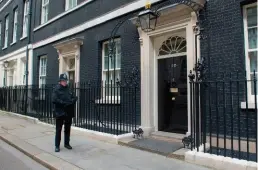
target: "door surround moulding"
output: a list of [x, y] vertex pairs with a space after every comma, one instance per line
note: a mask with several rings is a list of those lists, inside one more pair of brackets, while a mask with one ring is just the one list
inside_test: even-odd
[[64, 68], [65, 62], [64, 64], [64, 59], [68, 57], [74, 56], [75, 60], [75, 83], [78, 83], [80, 80], [80, 48], [83, 43], [84, 37], [78, 37], [76, 38], [75, 38], [67, 40], [54, 44], [53, 47], [57, 50], [59, 63], [59, 74], [60, 74], [64, 72]]
[[[189, 14], [190, 18], [186, 18], [175, 22], [157, 27], [155, 31], [149, 32], [147, 33], [142, 31], [140, 27], [138, 27], [139, 36], [141, 51], [141, 78], [142, 76], [141, 83], [141, 101], [142, 105], [141, 110], [141, 127], [147, 131], [147, 135], [153, 131], [158, 131], [158, 108], [157, 110], [158, 105], [157, 93], [157, 75], [156, 60], [154, 42], [155, 37], [161, 36], [168, 33], [176, 33], [176, 31], [185, 30], [185, 34], [187, 43], [187, 73], [193, 68], [194, 64], [194, 39], [195, 35], [193, 29], [196, 24], [196, 15], [192, 12]], [[191, 130], [190, 123], [190, 115], [189, 117], [190, 111], [190, 104], [189, 91], [188, 89], [188, 130], [187, 134], [189, 134]], [[187, 84], [189, 90], [189, 82], [187, 78]]]

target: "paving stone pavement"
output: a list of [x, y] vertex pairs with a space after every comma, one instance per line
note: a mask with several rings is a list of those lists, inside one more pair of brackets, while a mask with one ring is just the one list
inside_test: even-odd
[[[208, 170], [206, 168], [190, 164], [182, 161], [169, 158], [159, 155], [135, 149], [91, 139], [82, 132], [72, 130], [71, 135], [71, 145], [73, 146], [73, 150], [67, 150], [61, 144], [61, 153], [54, 153], [54, 128], [51, 127], [33, 123], [29, 121], [4, 114], [0, 112], [0, 136], [17, 143], [21, 143], [30, 150], [37, 159], [42, 159], [46, 162], [50, 162], [57, 169], [76, 169], [99, 170], [107, 169], [118, 170], [195, 170]], [[33, 149], [29, 149], [29, 146], [34, 147]]]

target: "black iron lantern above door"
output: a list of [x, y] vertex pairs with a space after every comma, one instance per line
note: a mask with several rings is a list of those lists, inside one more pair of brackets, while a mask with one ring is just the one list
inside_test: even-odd
[[142, 30], [146, 32], [152, 31], [155, 30], [156, 24], [157, 24], [158, 14], [150, 9], [150, 4], [147, 4], [144, 11], [140, 12], [138, 16], [139, 22]]

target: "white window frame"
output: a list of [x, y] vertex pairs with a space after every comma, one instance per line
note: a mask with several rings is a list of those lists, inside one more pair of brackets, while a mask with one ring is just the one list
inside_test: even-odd
[[[65, 0], [65, 9], [66, 11], [72, 9], [78, 5], [78, 1], [77, 0]], [[72, 5], [70, 5], [70, 1], [72, 2]]]
[[17, 37], [18, 23], [18, 9], [17, 7], [14, 11], [13, 24], [13, 32], [12, 43], [15, 43], [17, 41]]
[[8, 14], [5, 18], [5, 27], [4, 42], [4, 48], [7, 48], [8, 44], [8, 40], [9, 30], [9, 16]]
[[[41, 89], [42, 85], [45, 85], [46, 83], [47, 68], [47, 56], [41, 56], [39, 60], [39, 86]], [[45, 70], [42, 74], [42, 60], [46, 60], [44, 68]], [[43, 84], [42, 82], [42, 78], [43, 78], [45, 79], [45, 83]]]
[[43, 24], [47, 22], [48, 20], [49, 6], [49, 0], [42, 0], [41, 13], [41, 24]]
[[[102, 103], [104, 101], [105, 104], [106, 103], [119, 104], [120, 102], [121, 89], [120, 91], [120, 95], [119, 96], [117, 95], [114, 96], [110, 95], [105, 95], [105, 86], [106, 76], [105, 72], [108, 72], [107, 68], [106, 70], [105, 67], [105, 45], [108, 45], [109, 43], [109, 41], [107, 41], [102, 43], [102, 83], [103, 81], [102, 88], [103, 88], [102, 93], [102, 100], [99, 100], [99, 103]], [[112, 75], [113, 77], [114, 73], [114, 69], [116, 72], [120, 72], [118, 74], [120, 79], [121, 79], [121, 63], [122, 57], [120, 53], [120, 66], [120, 67], [117, 67], [117, 62], [116, 64], [116, 68], [111, 69], [111, 67], [109, 70]], [[115, 42], [116, 43], [119, 41], [120, 41], [120, 46], [121, 44], [121, 38], [118, 38], [114, 40]], [[118, 55], [117, 48], [115, 48], [116, 50], [116, 58], [118, 58], [117, 55]], [[121, 53], [121, 46], [120, 47], [120, 51]], [[117, 83], [114, 82], [114, 84], [112, 86]], [[109, 101], [106, 101], [104, 100], [108, 100]], [[115, 43], [115, 47], [116, 45]], [[118, 61], [117, 59], [116, 61]], [[118, 101], [119, 103], [117, 103]]]
[[[251, 80], [251, 75], [250, 77], [251, 72], [250, 69], [250, 65], [249, 52], [257, 51], [258, 53], [258, 48], [254, 49], [249, 49], [248, 33], [247, 18], [247, 10], [248, 8], [257, 6], [257, 1], [256, 3], [248, 4], [250, 5], [245, 5], [243, 8], [243, 13], [244, 31], [245, 48], [245, 52], [246, 70], [246, 74], [247, 80]], [[249, 104], [249, 106], [247, 107], [251, 108], [255, 107], [254, 105], [255, 99], [255, 95], [252, 95], [252, 92], [251, 85], [252, 84], [248, 83], [247, 88], [248, 101], [244, 102], [241, 103], [241, 107], [244, 108], [246, 107], [246, 104], [244, 103], [248, 102]], [[257, 88], [257, 92], [258, 94], [258, 90]], [[257, 98], [258, 96], [258, 95], [256, 96]], [[258, 67], [258, 62], [257, 65]]]
[[23, 21], [23, 26], [22, 37], [21, 39], [25, 38], [26, 36], [27, 38], [28, 31], [28, 27], [29, 13], [29, 2], [30, 4], [29, 0], [25, 0], [24, 5]]

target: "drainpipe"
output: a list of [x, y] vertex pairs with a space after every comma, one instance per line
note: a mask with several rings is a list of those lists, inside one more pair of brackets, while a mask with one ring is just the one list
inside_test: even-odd
[[27, 110], [28, 96], [28, 77], [29, 73], [28, 68], [29, 62], [28, 64], [29, 54], [29, 46], [31, 43], [31, 27], [32, 5], [32, 0], [29, 0], [29, 7], [28, 18], [27, 33], [27, 40], [26, 55], [26, 70], [25, 75], [26, 79], [24, 80], [26, 80], [25, 93], [26, 91], [25, 96], [25, 114], [27, 114]]

